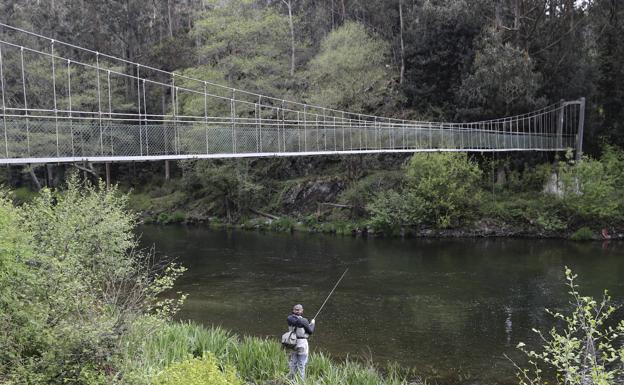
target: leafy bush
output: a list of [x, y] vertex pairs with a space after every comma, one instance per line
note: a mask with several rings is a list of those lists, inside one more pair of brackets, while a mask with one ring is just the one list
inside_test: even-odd
[[356, 181], [341, 193], [339, 197], [339, 202], [353, 206], [353, 212], [357, 218], [364, 215], [366, 206], [371, 202], [379, 191], [387, 191], [399, 187], [403, 181], [404, 177], [404, 170], [398, 170], [396, 171], [386, 171], [374, 173]]
[[116, 188], [107, 189], [102, 185], [81, 184], [76, 177], [71, 177], [64, 191], [43, 190], [33, 201], [18, 208], [12, 207], [6, 199], [0, 201], [0, 318], [3, 326], [0, 341], [0, 377], [16, 383], [45, 384], [67, 383], [84, 384], [100, 384], [108, 372], [112, 373], [111, 361], [120, 349], [118, 341], [137, 318], [146, 313], [153, 313], [162, 318], [168, 317], [180, 303], [173, 299], [160, 299], [159, 294], [170, 288], [181, 270], [173, 266], [157, 267], [149, 263], [151, 256], [134, 251], [138, 245], [134, 233], [135, 217], [126, 212], [127, 196], [119, 194]]
[[295, 227], [295, 223], [289, 218], [284, 217], [278, 219], [271, 222], [269, 227], [273, 231], [291, 232], [293, 231]]
[[238, 385], [243, 383], [237, 377], [235, 370], [231, 367], [226, 365], [221, 371], [219, 365], [214, 355], [208, 353], [201, 358], [191, 358], [181, 362], [176, 362], [168, 367], [154, 379], [153, 384], [158, 385]]
[[458, 225], [461, 220], [471, 215], [481, 200], [481, 192], [479, 185], [482, 173], [477, 164], [470, 161], [466, 153], [421, 153], [414, 155], [410, 161], [406, 171], [406, 181], [405, 186], [401, 192], [380, 193], [369, 208], [372, 214], [371, 222], [377, 226], [385, 227], [403, 225], [433, 224], [441, 228], [445, 228]]
[[573, 307], [569, 314], [565, 315], [557, 312], [546, 310], [559, 324], [546, 333], [533, 329], [544, 342], [542, 352], [527, 349], [526, 344], [520, 342], [517, 347], [526, 354], [533, 367], [529, 369], [523, 369], [516, 365], [518, 369], [517, 375], [520, 385], [538, 385], [551, 383], [544, 377], [551, 375], [557, 378], [557, 383], [572, 385], [605, 385], [614, 384], [624, 376], [624, 351], [621, 347], [624, 342], [624, 319], [615, 325], [608, 319], [617, 310], [612, 304], [610, 297], [605, 290], [602, 300], [598, 301], [589, 296], [581, 296], [575, 281], [577, 277], [566, 266], [565, 275]]
[[620, 153], [612, 149], [607, 151], [602, 160], [596, 160], [585, 156], [582, 161], [574, 164], [566, 163], [561, 163], [559, 169], [564, 191], [563, 202], [581, 218], [593, 220], [621, 219], [624, 206], [624, 191], [622, 191], [624, 176], [621, 167], [624, 163], [620, 163]]
[[586, 227], [582, 227], [576, 231], [571, 235], [570, 239], [576, 241], [581, 241], [592, 240], [594, 235], [593, 231], [590, 228]]

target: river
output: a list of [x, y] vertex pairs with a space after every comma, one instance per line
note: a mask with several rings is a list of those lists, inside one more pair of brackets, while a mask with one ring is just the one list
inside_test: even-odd
[[[624, 245], [619, 243], [602, 244], [598, 242], [581, 243], [559, 240], [508, 239], [367, 239], [303, 233], [288, 234], [235, 231], [218, 231], [200, 227], [170, 226], [144, 226], [139, 229], [143, 246], [154, 245], [158, 255], [173, 256], [188, 269], [175, 288], [190, 295], [177, 317], [209, 325], [221, 325], [239, 334], [246, 335], [278, 337], [286, 328], [285, 319], [293, 303], [303, 303], [306, 316], [312, 317], [346, 267], [350, 270], [317, 319], [317, 331], [310, 342], [313, 351], [324, 351], [337, 358], [354, 357], [373, 361], [381, 365], [391, 361], [413, 369], [420, 375], [451, 383], [514, 383], [514, 369], [505, 354], [522, 364], [523, 358], [514, 347], [521, 341], [537, 351], [539, 342], [532, 328], [545, 330], [553, 323], [543, 309], [564, 310], [569, 307], [563, 276], [565, 264], [578, 274], [582, 294], [598, 296], [607, 288], [619, 304], [624, 298]], [[622, 319], [624, 314], [619, 310], [615, 316]]]

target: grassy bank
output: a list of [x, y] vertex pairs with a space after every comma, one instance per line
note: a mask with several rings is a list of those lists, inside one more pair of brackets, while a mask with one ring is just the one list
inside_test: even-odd
[[[201, 357], [212, 356], [219, 368], [227, 368], [234, 373], [236, 378], [246, 384], [285, 384], [380, 385], [384, 384], [393, 385], [407, 384], [408, 373], [392, 366], [383, 373], [371, 363], [362, 363], [350, 359], [339, 363], [322, 353], [311, 353], [306, 380], [291, 381], [287, 379], [288, 372], [287, 353], [275, 339], [265, 339], [253, 337], [240, 337], [227, 330], [217, 327], [207, 328], [191, 323], [161, 322], [145, 327], [149, 322], [141, 321], [139, 326], [130, 333], [125, 340], [125, 350], [119, 358], [120, 372], [124, 379], [136, 384], [144, 384], [157, 383], [174, 371], [181, 362], [185, 362], [189, 365], [204, 365]], [[198, 384], [201, 379], [188, 377], [188, 381], [195, 380]]]

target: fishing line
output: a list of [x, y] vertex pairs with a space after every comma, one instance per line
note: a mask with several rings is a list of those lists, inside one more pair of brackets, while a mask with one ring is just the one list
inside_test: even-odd
[[331, 291], [313, 318], [314, 319], [316, 319], [318, 315], [321, 311], [341, 281], [344, 277], [348, 270], [348, 267], [343, 273], [339, 279], [336, 283]]

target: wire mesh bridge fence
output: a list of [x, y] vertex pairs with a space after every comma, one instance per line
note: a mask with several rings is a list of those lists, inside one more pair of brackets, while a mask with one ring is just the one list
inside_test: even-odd
[[26, 164], [72, 162], [104, 162], [173, 159], [249, 157], [435, 151], [562, 151], [573, 149], [581, 155], [585, 100], [563, 101], [526, 114], [491, 120], [463, 123], [432, 122], [404, 120], [354, 113], [289, 101], [225, 86], [179, 73], [168, 72], [62, 42], [0, 23], [0, 75], [2, 124], [0, 142], [0, 164]]

